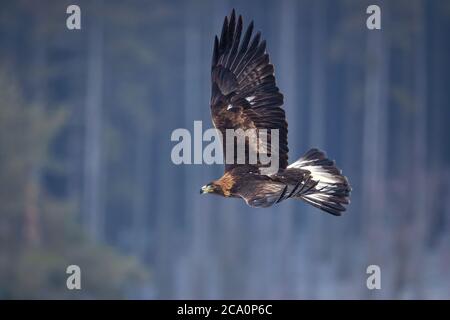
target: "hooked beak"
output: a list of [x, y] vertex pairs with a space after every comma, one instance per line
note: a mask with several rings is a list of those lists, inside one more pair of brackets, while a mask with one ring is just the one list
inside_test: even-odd
[[200, 190], [200, 194], [208, 193], [212, 193], [214, 190], [212, 186], [210, 185], [207, 185], [203, 186]]

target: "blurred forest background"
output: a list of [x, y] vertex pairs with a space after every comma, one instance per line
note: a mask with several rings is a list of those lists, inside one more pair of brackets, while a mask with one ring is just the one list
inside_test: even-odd
[[[256, 298], [371, 298], [450, 298], [450, 49], [450, 1], [401, 0], [381, 1], [348, 0], [216, 1], [199, 0], [9, 1], [0, 3], [0, 299], [25, 298]], [[234, 6], [246, 24], [253, 20], [267, 42], [288, 117], [290, 160], [295, 160], [311, 147], [323, 148], [338, 164], [353, 184], [352, 202], [346, 215], [337, 219], [299, 202], [288, 201], [270, 209], [251, 210], [243, 201], [198, 195], [200, 186], [222, 175], [222, 165], [174, 165], [170, 159], [172, 131], [177, 128], [193, 129], [193, 120], [203, 120], [203, 128], [212, 127], [209, 110], [210, 87], [210, 64], [214, 35], [220, 32], [223, 19]], [[72, 263], [82, 267], [82, 291], [67, 291], [65, 270]], [[382, 32], [366, 29], [366, 9], [371, 3], [382, 6]], [[366, 268], [373, 263], [382, 267], [382, 290], [366, 289]], [[72, 3], [81, 6], [81, 30], [66, 29], [66, 7]]]

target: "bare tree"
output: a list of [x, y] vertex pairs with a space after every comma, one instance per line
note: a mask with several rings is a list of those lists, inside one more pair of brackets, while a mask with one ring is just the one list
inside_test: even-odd
[[[102, 143], [102, 112], [103, 90], [103, 28], [101, 14], [91, 20], [92, 25], [89, 29], [89, 36], [86, 90], [85, 132], [84, 169], [83, 206], [83, 221], [86, 225], [91, 235], [96, 238], [103, 238], [103, 221], [104, 217], [102, 195], [102, 154], [103, 150]], [[96, 2], [96, 9], [101, 13], [102, 2]]]

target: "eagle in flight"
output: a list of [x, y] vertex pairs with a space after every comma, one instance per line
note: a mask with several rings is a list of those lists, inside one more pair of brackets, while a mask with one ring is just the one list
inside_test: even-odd
[[[259, 31], [253, 36], [253, 22], [250, 23], [242, 38], [243, 24], [242, 15], [237, 20], [234, 9], [229, 18], [225, 17], [220, 39], [216, 35], [214, 43], [211, 74], [212, 80], [211, 113], [214, 126], [222, 135], [222, 145], [225, 158], [227, 149], [226, 130], [250, 129], [270, 131], [265, 143], [245, 138], [245, 161], [239, 165], [234, 151], [234, 163], [225, 163], [225, 173], [221, 178], [201, 187], [200, 194], [211, 193], [226, 197], [243, 198], [251, 207], [268, 207], [290, 198], [302, 200], [328, 213], [339, 216], [346, 210], [345, 205], [349, 205], [350, 186], [347, 179], [335, 165], [334, 161], [328, 159], [325, 153], [317, 149], [312, 149], [292, 164], [288, 165], [287, 124], [283, 108], [283, 96], [276, 85], [273, 66], [266, 51], [266, 44]], [[277, 156], [279, 165], [277, 171], [270, 174], [264, 174], [261, 169], [265, 166], [258, 160], [250, 165], [248, 153], [251, 149], [267, 156]], [[273, 129], [277, 129], [278, 137], [278, 149], [273, 155], [271, 146]]]

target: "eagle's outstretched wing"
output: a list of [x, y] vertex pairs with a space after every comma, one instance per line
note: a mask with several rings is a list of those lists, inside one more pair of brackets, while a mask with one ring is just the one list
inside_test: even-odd
[[[236, 21], [234, 9], [230, 17], [226, 17], [224, 22], [220, 40], [215, 37], [212, 65], [212, 88], [211, 105], [212, 119], [215, 126], [222, 133], [224, 154], [226, 159], [226, 129], [240, 129], [244, 130], [253, 129], [257, 131], [265, 128], [268, 132], [267, 143], [257, 143], [249, 138], [246, 143], [245, 162], [248, 163], [249, 148], [254, 152], [268, 156], [278, 156], [279, 166], [282, 170], [287, 167], [288, 154], [287, 135], [287, 124], [284, 111], [281, 107], [283, 103], [283, 96], [276, 85], [273, 66], [269, 60], [269, 56], [266, 52], [266, 42], [262, 40], [259, 32], [252, 37], [253, 27], [253, 21], [248, 27], [242, 39], [241, 38], [243, 24], [241, 15]], [[278, 129], [279, 137], [279, 145], [278, 154], [271, 154], [271, 138], [270, 129]], [[234, 164], [225, 164], [225, 172], [236, 166], [237, 160], [236, 148], [234, 154]], [[262, 166], [258, 159], [257, 166]]]

